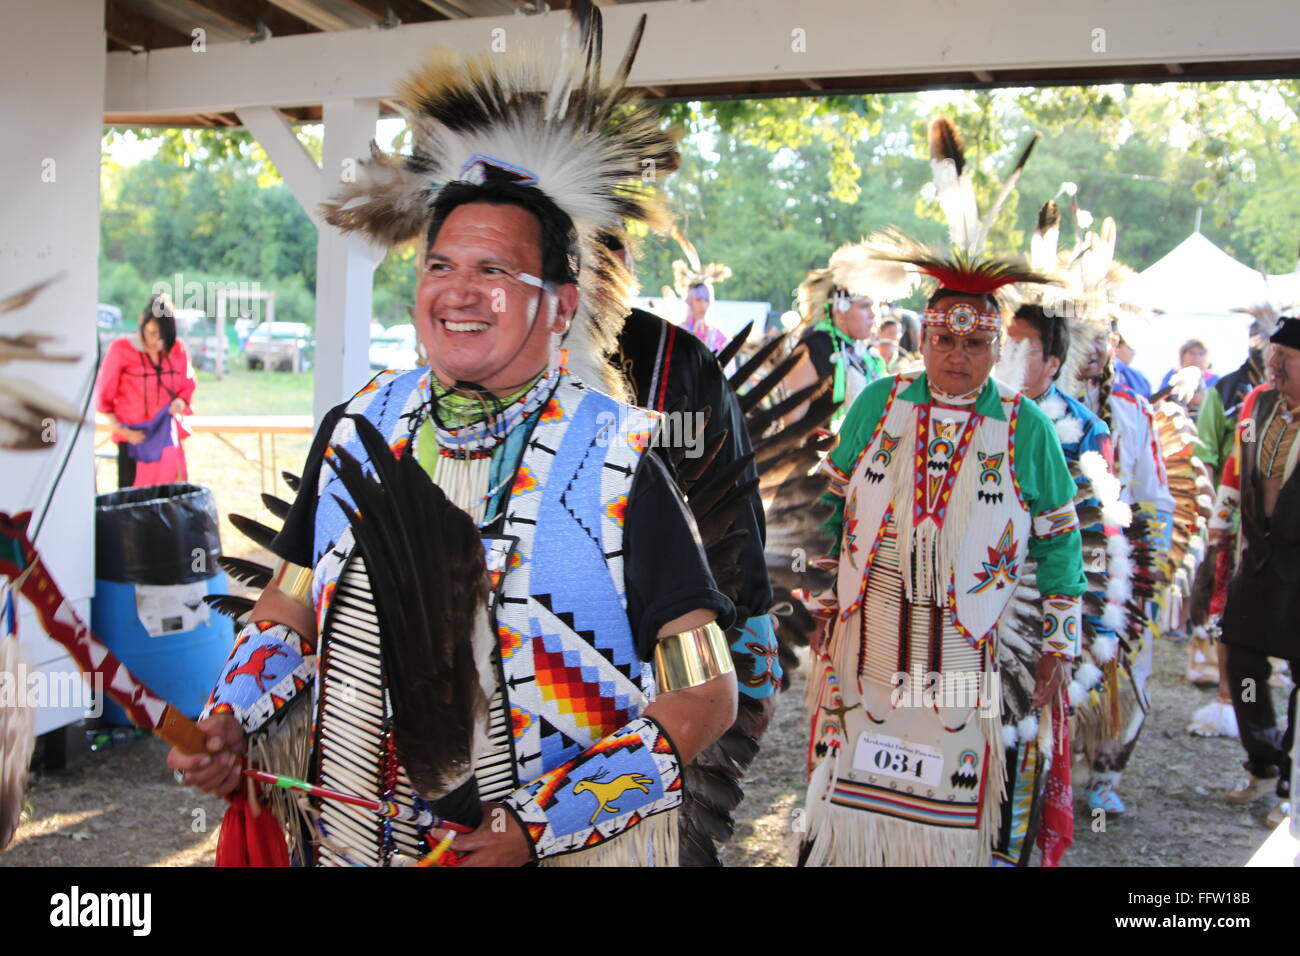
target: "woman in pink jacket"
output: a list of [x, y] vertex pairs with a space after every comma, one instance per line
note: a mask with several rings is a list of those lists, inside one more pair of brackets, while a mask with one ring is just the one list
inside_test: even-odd
[[124, 336], [114, 341], [106, 354], [97, 385], [98, 410], [107, 416], [113, 428], [113, 441], [117, 444], [119, 488], [164, 484], [187, 480], [187, 467], [181, 442], [189, 435], [179, 416], [193, 413], [189, 403], [197, 384], [188, 352], [183, 342], [177, 339], [175, 319], [169, 299], [156, 294], [141, 316], [138, 336]]

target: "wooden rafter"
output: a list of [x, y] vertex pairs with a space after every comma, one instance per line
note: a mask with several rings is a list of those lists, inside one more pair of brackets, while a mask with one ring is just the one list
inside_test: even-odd
[[265, 0], [186, 0], [187, 4], [231, 29], [251, 36], [259, 33], [259, 23], [265, 26], [272, 36], [283, 36], [319, 32], [317, 27]]
[[136, 50], [142, 49], [149, 50], [167, 47], [189, 46], [193, 39], [191, 35], [145, 15], [122, 0], [105, 0], [105, 28], [108, 38], [129, 49]]
[[388, 23], [389, 10], [402, 23], [420, 22], [447, 19], [446, 15], [438, 12], [418, 0], [339, 0], [344, 4], [380, 24]]

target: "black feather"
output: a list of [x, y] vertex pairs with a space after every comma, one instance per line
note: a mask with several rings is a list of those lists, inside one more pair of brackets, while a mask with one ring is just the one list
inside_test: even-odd
[[269, 584], [273, 573], [273, 569], [260, 563], [235, 557], [223, 555], [217, 559], [218, 565], [231, 577], [238, 583], [257, 589], [265, 588]]
[[261, 496], [264, 505], [271, 514], [282, 521], [286, 519], [291, 508], [291, 504], [277, 497], [263, 492]]
[[761, 381], [757, 383], [739, 398], [740, 405], [742, 412], [746, 414], [758, 405], [784, 378], [792, 368], [804, 358], [806, 351], [805, 347], [801, 346], [794, 350], [773, 368]]
[[228, 517], [231, 523], [244, 535], [265, 549], [272, 550], [271, 546], [278, 532], [268, 526], [249, 518], [232, 512]]
[[1052, 228], [1059, 227], [1060, 217], [1060, 209], [1054, 201], [1048, 200], [1039, 210], [1036, 230], [1040, 233], [1045, 233]]
[[[442, 793], [470, 768], [472, 734], [486, 704], [479, 683], [470, 639], [487, 597], [487, 578], [481, 543], [472, 519], [453, 505], [408, 452], [397, 459], [376, 429], [363, 417], [352, 415], [356, 431], [375, 474], [369, 475], [346, 449], [336, 445], [326, 459], [356, 503], [355, 512], [336, 496], [364, 558], [382, 629], [381, 653], [384, 674], [393, 708], [394, 739], [401, 760], [415, 788], [428, 796]], [[466, 804], [462, 792], [456, 803]]]
[[753, 327], [752, 321], [745, 325], [737, 335], [732, 338], [730, 342], [719, 351], [716, 357], [720, 366], [725, 367], [744, 345]]
[[769, 359], [784, 342], [784, 337], [777, 337], [763, 346], [730, 377], [729, 383], [733, 389], [739, 389]]
[[255, 602], [250, 599], [233, 595], [217, 594], [203, 595], [202, 600], [210, 607], [222, 614], [233, 619], [241, 620], [253, 609]]
[[299, 476], [293, 474], [288, 472], [282, 472], [282, 477], [288, 487], [294, 492], [298, 492], [301, 484], [301, 480]]

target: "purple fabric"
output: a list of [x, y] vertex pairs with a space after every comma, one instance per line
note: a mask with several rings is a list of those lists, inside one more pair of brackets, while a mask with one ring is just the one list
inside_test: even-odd
[[162, 456], [164, 449], [177, 444], [174, 418], [171, 414], [168, 406], [164, 406], [154, 417], [143, 423], [128, 425], [130, 429], [144, 431], [145, 439], [139, 444], [128, 444], [128, 453], [138, 462], [158, 462]]

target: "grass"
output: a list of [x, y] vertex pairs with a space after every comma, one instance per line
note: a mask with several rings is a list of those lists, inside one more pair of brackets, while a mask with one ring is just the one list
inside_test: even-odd
[[195, 374], [198, 382], [192, 405], [196, 414], [216, 416], [260, 415], [292, 415], [312, 413], [313, 377], [311, 373], [293, 373], [262, 370], [250, 371], [240, 363], [226, 373], [220, 382], [212, 372], [199, 371]]

